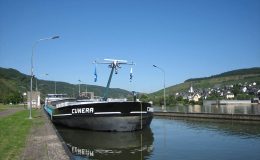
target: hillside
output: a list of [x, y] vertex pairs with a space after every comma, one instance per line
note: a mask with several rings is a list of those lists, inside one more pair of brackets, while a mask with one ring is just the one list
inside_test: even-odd
[[[251, 75], [253, 76], [258, 75], [260, 75], [260, 67], [254, 67], [256, 68], [240, 69], [226, 72], [216, 75], [215, 75], [208, 77], [199, 78], [189, 79], [184, 82], [190, 82], [202, 80], [206, 80], [214, 78], [230, 77], [235, 76], [241, 76], [241, 77], [245, 76], [247, 77]], [[234, 78], [238, 78], [240, 77], [236, 77]]]
[[[2, 99], [6, 96], [7, 96], [11, 93], [18, 93], [16, 92], [22, 93], [27, 91], [30, 90], [30, 76], [22, 73], [14, 69], [10, 69], [2, 68], [0, 66], [0, 102], [2, 102]], [[56, 89], [57, 93], [66, 93], [70, 96], [76, 96], [78, 95], [78, 91], [79, 89], [77, 84], [72, 84], [64, 82], [56, 82]], [[44, 96], [49, 93], [54, 93], [55, 91], [55, 82], [53, 81], [49, 81], [37, 79], [38, 89], [41, 93]], [[81, 84], [81, 91], [86, 91], [86, 86], [88, 92], [94, 92], [96, 97], [97, 96], [103, 96], [104, 87], [100, 86], [92, 85]], [[115, 88], [111, 88], [109, 92], [109, 97], [118, 98], [124, 98], [132, 94], [128, 91], [121, 89]], [[33, 84], [33, 90], [35, 90], [35, 80]]]
[[[215, 88], [227, 85], [242, 83], [242, 84], [246, 82], [250, 83], [255, 82], [260, 85], [260, 67], [256, 67], [254, 68], [242, 69], [230, 71], [208, 77], [200, 78], [195, 78], [189, 79], [180, 84], [179, 84], [166, 88], [166, 94], [172, 94], [178, 92], [188, 91], [188, 90], [191, 85], [192, 84], [195, 89], [214, 88]], [[163, 90], [160, 90], [149, 95], [154, 96], [159, 96], [163, 94]]]

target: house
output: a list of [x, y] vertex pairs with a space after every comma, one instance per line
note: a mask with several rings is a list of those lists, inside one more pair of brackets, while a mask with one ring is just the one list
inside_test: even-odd
[[258, 103], [259, 104], [260, 103], [260, 99], [258, 98], [253, 98], [252, 100], [251, 98], [251, 103]]
[[192, 93], [194, 94], [191, 94], [186, 98], [190, 101], [198, 102], [201, 97], [202, 96], [198, 93]]
[[226, 99], [233, 99], [235, 97], [234, 94], [228, 91], [226, 94]]
[[189, 96], [187, 94], [183, 94], [182, 96], [183, 100], [189, 100]]
[[242, 89], [243, 93], [247, 92], [247, 87], [243, 87]]
[[[31, 95], [31, 92], [27, 92], [27, 102], [28, 110], [30, 108], [30, 104], [31, 104], [32, 104], [32, 108], [41, 108], [40, 99], [40, 92], [37, 92], [33, 91]], [[32, 98], [31, 103], [30, 103], [30, 99]]]
[[94, 92], [81, 92], [80, 94], [80, 98], [90, 99], [94, 99]]
[[192, 100], [195, 102], [198, 102], [201, 97], [201, 95], [197, 93], [196, 93], [192, 96]]

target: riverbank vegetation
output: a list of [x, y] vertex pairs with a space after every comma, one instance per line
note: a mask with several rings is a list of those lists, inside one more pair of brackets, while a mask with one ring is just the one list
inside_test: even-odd
[[[0, 103], [10, 104], [10, 103], [14, 104], [18, 103], [25, 102], [27, 97], [23, 94], [26, 93], [30, 90], [30, 76], [22, 73], [14, 69], [8, 68], [4, 68], [0, 67]], [[41, 93], [41, 96], [43, 100], [45, 96], [50, 93], [55, 93], [54, 88], [56, 88], [58, 94], [59, 93], [66, 93], [68, 96], [73, 97], [77, 97], [78, 95], [76, 91], [80, 88], [78, 88], [78, 84], [72, 84], [64, 82], [44, 80], [38, 79], [37, 77], [33, 77], [37, 79], [37, 83], [38, 89]], [[95, 96], [103, 96], [104, 91], [105, 87], [101, 86], [86, 84], [81, 83], [80, 86], [82, 91], [94, 92]], [[124, 98], [128, 96], [131, 96], [131, 92], [128, 91], [123, 89], [115, 88], [111, 88], [109, 91], [109, 95], [113, 98]], [[32, 85], [33, 88], [32, 88], [35, 92], [36, 88], [36, 85]], [[35, 84], [35, 79], [34, 78], [33, 83]]]
[[[254, 68], [236, 70], [208, 77], [188, 79], [182, 83], [172, 86], [165, 88], [166, 94], [166, 99], [167, 105], [184, 104], [202, 104], [202, 99], [213, 100], [229, 99], [236, 100], [250, 100], [254, 98], [260, 97], [260, 70], [259, 66]], [[144, 98], [145, 100], [149, 99], [149, 101], [153, 101], [155, 105], [161, 105], [163, 101], [163, 95], [164, 90], [162, 89], [158, 91], [150, 94], [148, 94], [148, 98]], [[139, 98], [143, 100], [143, 97]]]
[[5, 95], [4, 95], [1, 101], [3, 102], [1, 103], [8, 104], [18, 104], [23, 102], [24, 100], [24, 99], [21, 93], [17, 92], [11, 92], [9, 93]]
[[[31, 128], [34, 124], [38, 125], [40, 121], [36, 118], [32, 120], [28, 119], [28, 110], [23, 110], [16, 113], [6, 117], [0, 117], [0, 159], [19, 159], [20, 156], [26, 143], [26, 139], [29, 133]], [[32, 114], [34, 118], [35, 117], [39, 117], [39, 110], [33, 110]], [[1, 108], [6, 107], [8, 106], [1, 105]]]
[[[166, 99], [166, 103], [168, 106], [181, 105], [202, 105], [203, 103], [203, 101], [200, 97], [199, 101], [196, 102], [192, 100], [193, 101], [190, 101], [187, 99], [182, 98], [184, 97], [178, 96], [177, 97], [173, 95], [168, 96], [168, 94], [165, 98]], [[149, 101], [153, 102], [154, 105], [160, 106], [164, 104], [164, 98], [163, 96], [151, 96], [146, 94], [142, 94], [139, 96], [139, 100], [145, 102], [151, 102]]]

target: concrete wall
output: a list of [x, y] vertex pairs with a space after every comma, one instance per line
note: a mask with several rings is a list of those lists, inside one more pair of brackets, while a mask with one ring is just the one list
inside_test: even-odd
[[204, 100], [203, 103], [203, 105], [209, 105], [224, 104], [251, 104], [251, 100]]
[[237, 114], [220, 114], [202, 113], [189, 113], [171, 112], [154, 112], [154, 116], [171, 117], [177, 117], [194, 118], [211, 119], [229, 120], [237, 120], [254, 121], [260, 121], [260, 115], [255, 115]]

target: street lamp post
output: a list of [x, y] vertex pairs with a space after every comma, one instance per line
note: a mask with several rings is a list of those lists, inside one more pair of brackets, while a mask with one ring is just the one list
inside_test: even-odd
[[34, 51], [37, 44], [41, 41], [55, 39], [59, 38], [59, 36], [55, 36], [47, 38], [37, 40], [32, 47], [31, 63], [31, 74], [30, 89], [30, 110], [29, 119], [32, 119], [31, 113], [32, 111], [32, 86], [34, 74], [33, 73], [34, 68], [33, 67], [33, 61]]
[[54, 81], [55, 83], [55, 94], [57, 94], [56, 90], [57, 91], [56, 85], [56, 81]]
[[36, 93], [38, 90], [37, 78], [35, 77], [36, 89]]
[[163, 111], [166, 111], [166, 104], [165, 91], [165, 73], [164, 69], [161, 68], [155, 65], [152, 66], [156, 68], [157, 68], [163, 72], [164, 76], [164, 107], [163, 109], [162, 107]]
[[[56, 94], [57, 89], [56, 86], [56, 81], [54, 80], [53, 79], [54, 83], [54, 93]], [[49, 76], [49, 74], [47, 73], [44, 75]]]
[[80, 84], [81, 80], [77, 80], [79, 81], [79, 98], [80, 96]]
[[[38, 84], [37, 78], [35, 77], [36, 88], [36, 92], [38, 92], [38, 85], [39, 87], [40, 88], [41, 83], [39, 86]], [[40, 76], [48, 76], [48, 73], [44, 74]]]
[[83, 84], [83, 88], [81, 84], [81, 88], [79, 83], [79, 95], [82, 89], [83, 91], [84, 87], [84, 82], [86, 86], [85, 93], [86, 94], [82, 94], [82, 96], [86, 96], [87, 98], [87, 83], [85, 81], [79, 80], [78, 81]]

